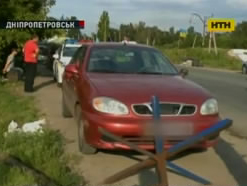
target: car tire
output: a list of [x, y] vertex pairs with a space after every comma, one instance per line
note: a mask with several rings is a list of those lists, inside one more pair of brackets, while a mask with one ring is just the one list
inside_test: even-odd
[[242, 74], [247, 74], [247, 66], [245, 65], [243, 65], [242, 68]]
[[62, 114], [64, 118], [68, 118], [73, 116], [72, 115], [67, 106], [65, 102], [65, 99], [63, 93], [62, 95]]
[[81, 110], [77, 108], [76, 114], [77, 116], [76, 115], [77, 119], [76, 117], [78, 128], [78, 144], [79, 150], [81, 153], [90, 155], [91, 154], [95, 154], [97, 152], [97, 148], [95, 148], [88, 144], [86, 141], [84, 133], [84, 124], [81, 113]]

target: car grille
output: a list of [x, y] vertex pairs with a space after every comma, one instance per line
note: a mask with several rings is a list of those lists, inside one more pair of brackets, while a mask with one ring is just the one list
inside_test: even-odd
[[[181, 115], [182, 116], [191, 115], [195, 114], [196, 110], [196, 105], [192, 105], [176, 103], [160, 103], [160, 114], [163, 116], [177, 116]], [[133, 111], [138, 115], [152, 115], [152, 108], [150, 103], [146, 103], [148, 104], [134, 104], [132, 107]]]

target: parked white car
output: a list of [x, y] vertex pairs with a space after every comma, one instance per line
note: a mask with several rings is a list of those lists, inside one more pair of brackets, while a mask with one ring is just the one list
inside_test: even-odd
[[56, 52], [53, 56], [54, 58], [53, 66], [53, 70], [54, 78], [58, 84], [59, 87], [62, 83], [62, 76], [64, 72], [66, 64], [67, 65], [68, 65], [73, 55], [76, 51], [81, 45], [82, 44], [63, 44]]
[[239, 56], [242, 61], [242, 72], [243, 74], [247, 74], [247, 52], [244, 52], [243, 54]]
[[245, 49], [233, 49], [229, 51], [228, 54], [233, 57], [238, 57], [242, 62], [242, 72], [243, 74], [247, 74], [247, 50]]

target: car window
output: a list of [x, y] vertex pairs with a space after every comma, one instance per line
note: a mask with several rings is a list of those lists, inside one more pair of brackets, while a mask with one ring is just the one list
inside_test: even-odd
[[150, 48], [142, 47], [120, 46], [108, 47], [94, 47], [91, 52], [89, 62], [87, 66], [87, 72], [112, 73], [127, 73], [131, 74], [136, 73], [151, 74], [178, 74], [177, 69], [170, 63], [168, 59], [163, 56], [160, 51]]
[[76, 51], [79, 47], [78, 45], [78, 47], [72, 46], [74, 47], [70, 46], [72, 47], [64, 47], [63, 52], [63, 57], [72, 57]]
[[82, 46], [79, 52], [78, 57], [80, 63], [83, 63], [84, 59], [86, 54], [87, 48], [86, 46]]
[[84, 46], [80, 47], [80, 48], [76, 50], [70, 62], [70, 64], [82, 63], [84, 59], [86, 52], [87, 47], [85, 46]]
[[152, 59], [153, 61], [152, 56], [149, 52], [145, 51], [143, 51], [141, 55], [142, 55], [143, 61], [145, 64], [145, 65], [150, 66], [152, 65]]
[[126, 63], [131, 62], [131, 60], [135, 57], [135, 53], [133, 52], [117, 51], [114, 57], [114, 61], [117, 63]]

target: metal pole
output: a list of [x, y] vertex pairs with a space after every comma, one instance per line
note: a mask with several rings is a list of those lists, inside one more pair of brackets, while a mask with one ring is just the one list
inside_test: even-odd
[[205, 16], [203, 19], [201, 15], [197, 13], [195, 13], [191, 14], [199, 18], [203, 25], [203, 32], [202, 36], [203, 38], [202, 43], [202, 47], [206, 46], [205, 45], [205, 38], [206, 26], [206, 22], [207, 20]]
[[216, 41], [215, 33], [214, 31], [213, 36], [214, 46], [215, 54], [218, 55], [218, 53]]
[[206, 25], [206, 17], [204, 17], [203, 22], [203, 36], [202, 47], [206, 46], [205, 45], [205, 39]]
[[197, 34], [196, 33], [194, 40], [192, 48], [194, 48], [196, 43], [197, 38]]
[[210, 32], [209, 41], [209, 49], [208, 51], [210, 54], [211, 50], [211, 46], [212, 36], [212, 32]]

